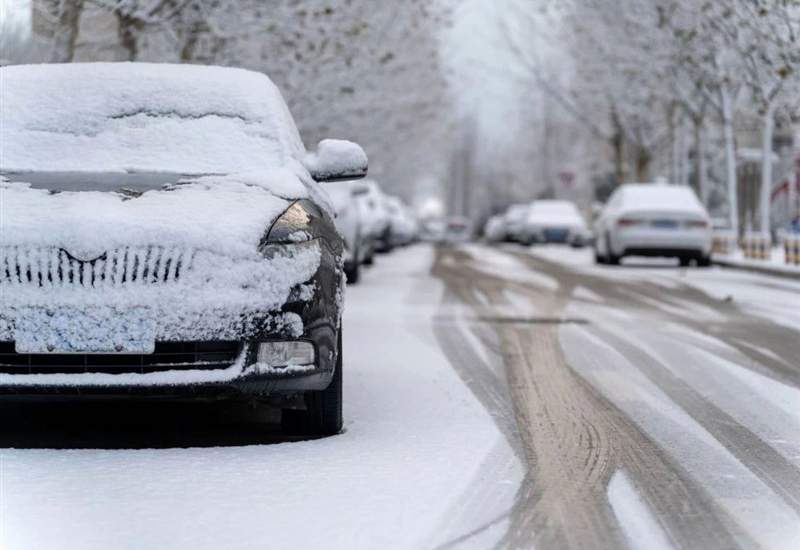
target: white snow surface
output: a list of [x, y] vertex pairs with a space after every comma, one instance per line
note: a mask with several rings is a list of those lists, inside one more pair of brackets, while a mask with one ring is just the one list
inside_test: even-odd
[[0, 68], [0, 121], [0, 169], [7, 172], [45, 171], [112, 172], [144, 171], [194, 174], [259, 172], [289, 165], [297, 168], [305, 152], [293, 121], [278, 90], [264, 74], [239, 69], [201, 66], [136, 63], [88, 63], [80, 64], [12, 66]]
[[686, 186], [663, 184], [624, 184], [618, 191], [622, 198], [622, 209], [639, 211], [644, 210], [691, 212], [707, 217], [706, 211], [691, 188]]
[[[54, 548], [73, 550], [119, 548], [204, 549], [303, 548], [359, 549], [432, 548], [454, 541], [508, 511], [520, 474], [518, 461], [490, 417], [453, 370], [434, 339], [431, 323], [442, 297], [442, 286], [426, 275], [432, 259], [431, 248], [417, 247], [397, 252], [366, 272], [361, 285], [349, 289], [344, 324], [346, 433], [317, 441], [202, 448], [106, 450], [7, 449], [0, 451], [2, 490], [0, 545], [3, 549]], [[494, 546], [504, 533], [502, 526], [467, 537], [458, 547], [481, 548]], [[510, 464], [496, 470], [485, 465]]]
[[366, 154], [360, 146], [352, 142], [345, 140], [325, 139], [319, 143], [317, 151], [308, 153], [305, 157], [304, 164], [312, 173], [318, 173], [322, 175], [355, 175], [362, 172], [366, 173], [368, 165], [368, 159]]

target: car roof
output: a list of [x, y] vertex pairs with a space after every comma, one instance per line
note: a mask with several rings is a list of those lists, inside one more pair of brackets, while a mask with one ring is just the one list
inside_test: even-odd
[[[252, 167], [254, 172], [278, 164], [290, 156], [299, 159], [306, 153], [294, 122], [279, 91], [265, 74], [242, 69], [191, 65], [141, 63], [75, 63], [7, 66], [0, 68], [3, 91], [0, 113], [4, 128], [0, 140], [3, 152], [0, 168], [9, 171], [49, 170], [54, 171], [177, 171], [187, 173], [229, 172], [245, 161], [255, 162], [259, 156], [262, 164]], [[226, 155], [237, 157], [220, 167]], [[169, 145], [169, 157], [160, 153]], [[270, 154], [255, 155], [260, 149]]]

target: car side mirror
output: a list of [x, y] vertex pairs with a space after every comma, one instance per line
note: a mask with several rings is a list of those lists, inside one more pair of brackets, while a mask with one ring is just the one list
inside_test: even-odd
[[357, 144], [349, 141], [341, 140], [327, 139], [320, 141], [316, 151], [308, 154], [304, 160], [304, 164], [315, 181], [320, 182], [328, 182], [352, 180], [364, 178], [368, 171], [368, 158], [363, 149]]

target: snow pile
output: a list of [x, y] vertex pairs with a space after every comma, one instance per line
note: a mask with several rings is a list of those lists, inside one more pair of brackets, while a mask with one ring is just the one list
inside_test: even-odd
[[37, 170], [62, 171], [165, 171], [191, 174], [210, 173], [256, 172], [288, 164], [291, 156], [300, 161], [304, 149], [279, 91], [264, 74], [231, 68], [129, 63], [93, 63], [5, 67], [0, 70], [2, 89], [0, 141], [0, 169], [12, 172]]

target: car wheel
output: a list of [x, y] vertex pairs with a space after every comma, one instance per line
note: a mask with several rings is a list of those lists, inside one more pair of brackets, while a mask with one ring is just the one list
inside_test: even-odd
[[357, 261], [354, 261], [349, 267], [345, 266], [345, 273], [348, 284], [353, 285], [358, 283], [360, 278], [360, 266]]
[[374, 252], [371, 251], [368, 256], [364, 259], [364, 265], [371, 266], [374, 264]]
[[338, 352], [334, 375], [330, 385], [324, 390], [306, 392], [304, 396], [306, 410], [286, 409], [282, 412], [282, 427], [284, 432], [312, 436], [328, 436], [335, 435], [341, 432], [343, 425], [343, 413], [342, 409], [343, 393], [343, 361], [342, 332], [340, 328], [338, 340]]
[[619, 256], [615, 254], [609, 252], [608, 256], [607, 257], [607, 263], [610, 265], [620, 265], [621, 260], [621, 256]]
[[690, 265], [691, 259], [689, 256], [683, 256], [679, 257], [679, 262], [681, 267], [687, 267]]
[[709, 267], [711, 264], [711, 257], [709, 256], [701, 256], [697, 263], [698, 267]]
[[601, 264], [602, 265], [607, 263], [606, 258], [602, 255], [595, 249], [594, 254], [595, 263], [597, 264]]

